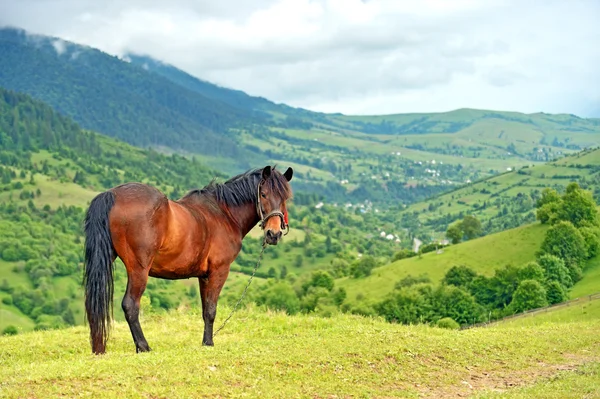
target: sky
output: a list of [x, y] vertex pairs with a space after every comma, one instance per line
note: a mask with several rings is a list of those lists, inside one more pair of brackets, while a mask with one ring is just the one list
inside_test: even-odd
[[294, 0], [101, 0], [0, 0], [0, 25], [19, 27], [35, 33], [51, 35], [97, 48], [116, 56], [132, 52], [148, 55], [173, 65], [201, 79], [280, 102], [317, 111], [350, 114], [382, 114], [416, 112], [443, 112], [461, 108], [474, 108], [526, 112], [570, 113], [584, 117], [600, 117], [600, 16], [599, 0]]

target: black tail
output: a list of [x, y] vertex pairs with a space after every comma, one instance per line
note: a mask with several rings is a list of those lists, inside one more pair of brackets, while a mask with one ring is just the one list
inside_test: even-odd
[[90, 335], [92, 350], [95, 354], [104, 353], [112, 314], [113, 290], [113, 263], [115, 251], [113, 245], [110, 232], [108, 215], [115, 202], [115, 198], [112, 192], [108, 191], [100, 194], [93, 199], [86, 214], [84, 227], [85, 239], [85, 268], [84, 275], [86, 316], [90, 327]]

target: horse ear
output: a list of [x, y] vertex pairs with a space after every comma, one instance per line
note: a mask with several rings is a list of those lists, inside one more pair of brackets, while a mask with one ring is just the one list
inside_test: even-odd
[[263, 169], [262, 176], [263, 179], [267, 179], [271, 174], [272, 171], [271, 166], [268, 165]]
[[288, 182], [292, 180], [293, 174], [293, 169], [290, 167], [288, 167], [288, 168], [284, 174], [284, 176], [287, 180]]

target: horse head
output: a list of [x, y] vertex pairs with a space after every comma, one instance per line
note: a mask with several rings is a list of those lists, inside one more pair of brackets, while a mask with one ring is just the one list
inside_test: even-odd
[[276, 245], [281, 238], [285, 230], [289, 230], [288, 217], [286, 206], [286, 201], [291, 197], [292, 193], [289, 183], [293, 176], [293, 169], [290, 167], [282, 174], [274, 168], [267, 166], [262, 170], [261, 180], [258, 186], [257, 195], [257, 212], [260, 219], [260, 225], [264, 232], [266, 244]]

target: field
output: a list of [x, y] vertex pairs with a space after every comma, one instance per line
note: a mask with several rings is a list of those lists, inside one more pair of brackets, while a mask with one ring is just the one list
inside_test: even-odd
[[458, 331], [419, 326], [402, 326], [356, 316], [336, 316], [330, 319], [307, 316], [291, 316], [249, 310], [238, 313], [215, 340], [215, 348], [199, 346], [202, 323], [199, 315], [171, 314], [167, 316], [144, 316], [142, 323], [153, 352], [136, 355], [126, 323], [116, 323], [107, 354], [101, 357], [91, 355], [84, 327], [76, 327], [58, 331], [29, 333], [17, 336], [0, 338], [0, 395], [5, 398], [63, 396], [96, 397], [286, 397], [416, 397], [522, 397], [530, 395], [558, 398], [596, 396], [600, 394], [600, 339], [597, 333], [600, 322], [595, 320], [558, 324], [552, 323], [532, 327], [504, 326]]

